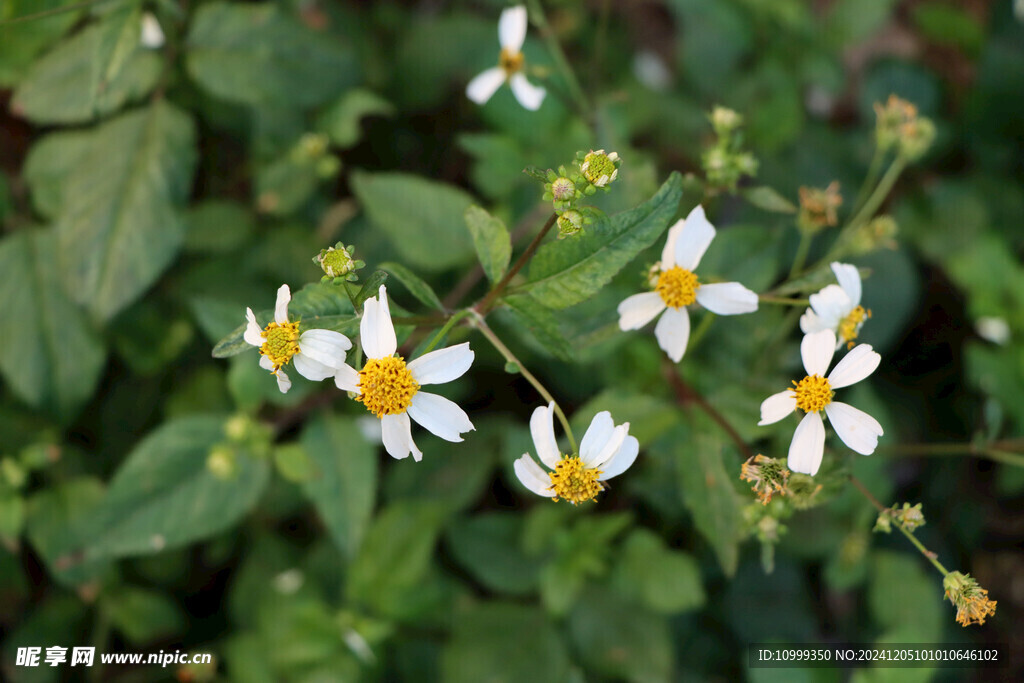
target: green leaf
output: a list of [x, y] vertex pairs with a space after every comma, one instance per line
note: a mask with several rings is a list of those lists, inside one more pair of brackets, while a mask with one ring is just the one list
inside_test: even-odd
[[462, 227], [464, 212], [474, 201], [466, 192], [450, 185], [403, 173], [369, 173], [356, 170], [351, 177], [352, 188], [374, 225], [387, 234], [403, 262], [430, 271], [441, 270], [464, 263], [471, 252]]
[[985, 30], [974, 16], [966, 10], [943, 2], [930, 1], [914, 6], [912, 13], [913, 21], [924, 35], [937, 43], [961, 48], [974, 57], [980, 52], [985, 42]]
[[573, 361], [574, 354], [572, 346], [560, 331], [558, 321], [552, 312], [541, 304], [532, 295], [511, 295], [503, 299], [504, 304], [519, 324], [526, 328], [541, 344], [545, 348], [558, 359], [566, 361]]
[[35, 408], [46, 410], [64, 421], [72, 419], [92, 395], [103, 369], [106, 353], [101, 341], [80, 309], [71, 302], [61, 286], [59, 269], [55, 263], [59, 250], [52, 231], [23, 230], [0, 241], [0, 305], [8, 319], [18, 323], [9, 325], [5, 333], [5, 352], [0, 355], [0, 370], [14, 393]]
[[43, 216], [49, 219], [57, 218], [62, 208], [67, 178], [90, 148], [93, 135], [88, 131], [61, 131], [41, 137], [30, 150], [23, 169], [23, 176], [30, 189], [34, 208]]
[[57, 47], [34, 63], [15, 92], [12, 103], [12, 111], [37, 123], [66, 124], [87, 122], [120, 109], [125, 103], [136, 100], [147, 94], [157, 83], [162, 63], [158, 55], [141, 47], [138, 38], [140, 34], [139, 14], [137, 8], [114, 12], [101, 22], [90, 26]]
[[657, 613], [668, 614], [697, 609], [704, 605], [706, 598], [697, 561], [689, 554], [668, 549], [661, 537], [646, 529], [640, 528], [633, 531], [623, 545], [619, 562], [613, 575], [613, 584], [621, 594], [634, 597], [649, 609]]
[[442, 655], [441, 665], [442, 673], [441, 680], [445, 683], [473, 683], [484, 681], [491, 683], [517, 683], [523, 681], [534, 683], [563, 683], [571, 679], [569, 673], [571, 664], [567, 650], [559, 631], [540, 610], [528, 606], [496, 602], [487, 602], [473, 607], [454, 618], [454, 632]]
[[229, 201], [219, 200], [208, 200], [190, 207], [185, 219], [186, 229], [184, 248], [188, 251], [210, 253], [226, 253], [236, 251], [244, 247], [255, 229], [255, 221], [250, 211], [241, 205]]
[[830, 7], [820, 36], [829, 44], [844, 46], [867, 38], [882, 26], [892, 12], [896, 0], [839, 0]]
[[358, 77], [358, 67], [352, 51], [337, 39], [309, 29], [272, 4], [252, 5], [237, 3], [215, 2], [200, 6], [194, 15], [187, 41], [186, 66], [191, 77], [212, 94], [223, 99], [253, 106], [280, 104], [296, 107], [309, 107], [324, 103], [353, 85]]
[[206, 466], [211, 448], [224, 440], [224, 419], [211, 416], [187, 416], [166, 423], [143, 439], [129, 455], [113, 477], [102, 505], [94, 514], [94, 536], [85, 549], [85, 558], [92, 559], [150, 554], [179, 547], [214, 535], [235, 525], [256, 503], [268, 480], [269, 466], [265, 459], [257, 459], [243, 450], [236, 451], [236, 471], [224, 478], [216, 477]]
[[363, 117], [374, 115], [391, 117], [395, 115], [395, 106], [377, 94], [364, 88], [355, 88], [348, 91], [317, 118], [317, 129], [327, 134], [334, 143], [340, 147], [345, 148], [353, 146], [361, 138], [360, 122]]
[[349, 600], [380, 609], [387, 606], [391, 595], [414, 588], [427, 573], [444, 517], [445, 507], [439, 503], [428, 501], [405, 501], [395, 502], [380, 512], [373, 522], [349, 570], [346, 592]]
[[184, 237], [184, 226], [177, 209], [188, 193], [196, 158], [194, 126], [187, 115], [166, 102], [157, 102], [149, 107], [119, 116], [95, 130], [90, 148], [68, 176], [61, 213], [56, 225], [60, 259], [74, 297], [104, 322], [137, 298], [173, 262]]
[[385, 262], [378, 265], [380, 268], [387, 271], [406, 287], [415, 298], [425, 305], [442, 312], [446, 311], [444, 306], [431, 287], [421, 278], [403, 265], [393, 262]]
[[0, 22], [52, 10], [62, 10], [46, 16], [10, 24], [0, 24], [0, 88], [9, 89], [17, 84], [38, 54], [46, 49], [66, 32], [80, 17], [81, 9], [67, 7], [79, 4], [80, 0], [6, 0], [0, 7]]
[[868, 598], [872, 613], [880, 626], [890, 629], [908, 626], [916, 627], [922, 637], [921, 642], [931, 642], [940, 637], [942, 630], [943, 610], [947, 610], [950, 622], [956, 609], [943, 599], [942, 577], [933, 572], [925, 559], [903, 552], [878, 551], [874, 554]]
[[353, 418], [323, 414], [308, 424], [302, 433], [302, 445], [314, 468], [314, 475], [302, 484], [303, 493], [313, 502], [336, 544], [348, 558], [354, 557], [360, 546], [374, 507], [377, 479], [378, 461], [376, 451], [362, 436]]
[[676, 215], [682, 191], [680, 174], [674, 172], [652, 198], [635, 209], [595, 222], [581, 238], [556, 241], [541, 247], [534, 257], [529, 270], [529, 283], [522, 288], [550, 308], [559, 309], [571, 306], [587, 299], [599, 290], [642, 251], [653, 244]]
[[79, 550], [89, 535], [94, 514], [100, 508], [103, 497], [103, 485], [96, 479], [80, 477], [43, 490], [28, 498], [26, 510], [26, 536], [33, 547], [42, 558], [53, 577], [62, 585], [72, 587], [95, 579], [100, 576], [111, 566], [105, 558], [89, 559], [81, 557]]
[[537, 589], [542, 562], [524, 553], [521, 539], [524, 520], [521, 516], [509, 513], [494, 512], [480, 514], [457, 521], [448, 531], [446, 538], [454, 559], [468, 571], [475, 579], [491, 590], [516, 595], [529, 594]]
[[320, 182], [315, 165], [308, 163], [298, 163], [287, 155], [261, 167], [256, 174], [255, 183], [256, 203], [262, 213], [277, 216], [284, 216], [294, 213], [303, 207], [313, 195]]
[[739, 556], [739, 543], [743, 522], [740, 510], [740, 501], [732, 482], [738, 475], [725, 466], [725, 447], [723, 441], [713, 431], [717, 426], [708, 424], [702, 420], [703, 430], [687, 441], [682, 439], [674, 440], [678, 444], [687, 443], [686, 447], [678, 447], [676, 454], [684, 502], [693, 516], [696, 528], [712, 546], [724, 573], [731, 577], [737, 569]]
[[99, 600], [99, 608], [130, 644], [138, 646], [173, 636], [183, 631], [185, 627], [185, 619], [176, 602], [165, 594], [129, 585], [121, 585], [114, 590], [104, 593]]
[[780, 194], [773, 188], [766, 186], [758, 186], [741, 190], [741, 195], [752, 205], [763, 210], [776, 213], [797, 213], [797, 207], [789, 200]]
[[388, 278], [388, 273], [381, 270], [375, 270], [366, 280], [354, 298], [354, 304], [357, 309], [361, 309], [366, 300], [370, 298], [378, 297], [380, 286], [384, 284]]
[[464, 214], [465, 222], [472, 236], [475, 248], [482, 267], [488, 279], [493, 283], [497, 283], [505, 273], [510, 262], [512, 247], [508, 230], [500, 219], [496, 218], [480, 207], [475, 205], [467, 208]]

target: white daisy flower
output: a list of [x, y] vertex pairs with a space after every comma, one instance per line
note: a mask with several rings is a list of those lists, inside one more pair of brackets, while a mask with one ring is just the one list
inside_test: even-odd
[[865, 321], [871, 317], [871, 312], [860, 305], [862, 293], [861, 279], [857, 268], [853, 265], [834, 262], [830, 264], [839, 284], [827, 286], [809, 298], [810, 306], [800, 319], [800, 328], [806, 335], [830, 328], [837, 336], [836, 350], [845, 343], [851, 348]]
[[361, 372], [344, 363], [335, 376], [335, 382], [339, 389], [356, 394], [355, 398], [380, 419], [383, 445], [392, 458], [403, 459], [411, 453], [417, 462], [423, 455], [412, 440], [410, 417], [435, 435], [450, 442], [462, 442], [461, 433], [476, 429], [465, 412], [455, 403], [441, 396], [419, 390], [422, 385], [447, 383], [463, 375], [471, 366], [475, 355], [467, 343], [430, 352], [408, 363], [401, 356], [396, 356], [397, 342], [385, 288], [382, 284], [378, 297], [365, 300], [360, 328], [360, 340], [367, 359]]
[[347, 337], [335, 331], [320, 329], [310, 329], [299, 334], [299, 321], [289, 322], [288, 307], [291, 297], [289, 287], [285, 284], [280, 287], [277, 293], [274, 320], [264, 328], [260, 327], [251, 308], [247, 308], [247, 326], [243, 336], [246, 342], [259, 348], [261, 356], [259, 365], [275, 374], [280, 392], [285, 393], [291, 388], [291, 382], [282, 367], [291, 360], [300, 375], [314, 381], [319, 381], [335, 375], [339, 368], [344, 366], [346, 352], [353, 345]]
[[523, 72], [525, 60], [521, 50], [527, 30], [527, 11], [525, 6], [520, 5], [503, 10], [499, 19], [498, 30], [501, 49], [499, 60], [499, 66], [490, 68], [480, 73], [467, 84], [466, 95], [474, 102], [480, 105], [484, 105], [507, 80], [515, 97], [524, 108], [533, 111], [539, 109], [547, 92], [543, 87], [531, 85]]
[[650, 282], [655, 291], [630, 296], [618, 305], [619, 327], [624, 331], [639, 329], [664, 312], [655, 328], [655, 335], [660, 346], [675, 363], [681, 360], [687, 347], [690, 331], [690, 320], [686, 307], [696, 302], [717, 315], [731, 315], [755, 312], [758, 307], [758, 295], [737, 282], [701, 284], [694, 271], [716, 234], [716, 230], [706, 218], [703, 208], [697, 205], [684, 220], [678, 221], [669, 231], [660, 261], [651, 272]]
[[163, 46], [165, 42], [165, 35], [156, 17], [151, 12], [144, 12], [141, 18], [140, 37], [140, 44], [144, 47], [150, 49], [157, 49]]
[[553, 425], [554, 402], [548, 405], [535, 408], [530, 421], [530, 427], [537, 455], [550, 472], [544, 471], [527, 452], [514, 462], [515, 473], [526, 488], [539, 495], [557, 500], [561, 498], [575, 504], [593, 500], [604, 487], [603, 482], [622, 473], [631, 466], [637, 457], [639, 446], [637, 439], [628, 435], [629, 422], [615, 427], [609, 411], [603, 411], [595, 415], [580, 444], [579, 454], [562, 455], [557, 445]]
[[801, 355], [807, 375], [793, 388], [773, 395], [762, 402], [760, 425], [768, 425], [779, 421], [798, 409], [806, 413], [795, 430], [788, 454], [788, 466], [790, 470], [811, 475], [817, 474], [823, 455], [825, 433], [820, 411], [824, 410], [835, 432], [848, 447], [863, 455], [872, 455], [883, 432], [881, 425], [871, 416], [847, 404], [833, 400], [834, 390], [855, 384], [869, 376], [880, 364], [881, 356], [866, 344], [857, 345], [840, 361], [828, 376], [824, 376], [830, 364], [836, 348], [836, 335], [830, 328], [804, 336], [801, 345]]

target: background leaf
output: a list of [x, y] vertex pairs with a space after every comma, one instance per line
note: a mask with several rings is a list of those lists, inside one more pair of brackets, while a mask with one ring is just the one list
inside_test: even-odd
[[480, 207], [475, 205], [467, 208], [464, 215], [466, 224], [472, 236], [474, 245], [480, 262], [486, 276], [493, 283], [497, 283], [505, 273], [508, 267], [511, 256], [512, 247], [508, 231], [503, 222], [496, 218]]

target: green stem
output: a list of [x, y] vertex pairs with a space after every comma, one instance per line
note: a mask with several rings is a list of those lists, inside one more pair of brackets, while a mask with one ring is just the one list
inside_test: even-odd
[[480, 314], [475, 311], [470, 311], [473, 317], [473, 324], [488, 340], [507, 362], [515, 364], [520, 372], [549, 404], [554, 404], [554, 410], [570, 442], [572, 453], [578, 453], [578, 447], [568, 420], [558, 403], [536, 377], [526, 369], [521, 362], [490, 328]]
[[758, 296], [760, 302], [783, 305], [787, 305], [805, 307], [809, 305], [809, 299], [780, 297], [766, 294], [762, 294]]
[[813, 238], [809, 231], [801, 229], [800, 231], [801, 235], [800, 240], [789, 275], [790, 280], [794, 279], [797, 274], [801, 272], [805, 264]]
[[558, 216], [553, 213], [531, 243], [527, 247], [514, 264], [508, 270], [502, 278], [488, 293], [484, 298], [472, 308], [481, 315], [485, 315], [496, 306], [496, 301], [506, 288], [515, 275], [521, 270], [539, 247], [544, 238], [555, 224]]
[[567, 83], [571, 95], [575, 101], [581, 115], [586, 119], [591, 110], [585, 94], [548, 21], [540, 0], [528, 0], [529, 14], [539, 29], [546, 44], [557, 66], [562, 73]]
[[906, 455], [913, 456], [947, 456], [966, 455], [990, 460], [1013, 466], [1024, 467], [1024, 454], [1014, 452], [1015, 446], [1012, 442], [995, 442], [986, 446], [979, 446], [969, 443], [955, 443], [907, 444], [890, 446], [879, 450], [883, 454], [894, 456]]
[[822, 262], [827, 262], [843, 255], [842, 250], [852, 234], [863, 224], [872, 218], [891, 191], [906, 165], [906, 160], [901, 156], [897, 156], [892, 163], [870, 196], [839, 234], [835, 242]]
[[708, 331], [713, 321], [716, 316], [710, 311], [706, 311], [700, 323], [690, 336], [687, 345], [687, 351], [691, 353], [698, 345]]
[[885, 154], [884, 150], [876, 145], [875, 151], [864, 180], [852, 208], [855, 211], [862, 206], [868, 195], [872, 187], [874, 187], [878, 177]]
[[353, 291], [352, 286], [348, 281], [343, 281], [342, 285], [349, 299], [353, 306], [354, 313], [358, 314], [358, 307], [356, 304], [356, 299], [357, 293]]
[[471, 310], [465, 309], [459, 311], [452, 315], [441, 329], [437, 333], [431, 341], [425, 348], [422, 353], [424, 355], [432, 351], [450, 330], [461, 320], [471, 314]]

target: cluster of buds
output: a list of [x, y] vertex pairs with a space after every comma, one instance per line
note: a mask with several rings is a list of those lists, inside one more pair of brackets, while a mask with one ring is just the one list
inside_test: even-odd
[[345, 281], [352, 282], [358, 280], [357, 270], [366, 266], [365, 262], [354, 258], [354, 245], [346, 246], [341, 242], [337, 242], [334, 246], [322, 249], [318, 255], [313, 257], [312, 261], [320, 266], [325, 274], [320, 281], [325, 282], [331, 281], [338, 284]]
[[982, 625], [987, 617], [994, 616], [998, 602], [988, 599], [988, 591], [980, 586], [977, 581], [968, 574], [963, 574], [957, 571], [953, 571], [946, 575], [943, 581], [946, 596], [957, 609], [956, 621], [965, 627], [974, 624]]
[[581, 234], [600, 212], [593, 207], [581, 205], [583, 200], [596, 194], [599, 190], [607, 191], [610, 184], [616, 180], [622, 160], [616, 152], [607, 153], [603, 150], [577, 153], [574, 167], [559, 166], [557, 170], [550, 169], [543, 171], [534, 167], [527, 168], [525, 172], [544, 183], [543, 199], [552, 202], [556, 214], [559, 239]]
[[909, 161], [916, 161], [928, 150], [935, 138], [936, 130], [934, 123], [927, 117], [919, 116], [916, 106], [894, 95], [891, 95], [885, 105], [875, 102], [874, 107], [876, 114], [876, 143], [881, 151], [896, 147], [899, 154]]
[[856, 255], [861, 255], [873, 252], [880, 248], [896, 249], [897, 245], [895, 238], [898, 232], [898, 226], [896, 222], [891, 216], [883, 215], [857, 227], [849, 238], [848, 247], [851, 254]]
[[318, 177], [325, 180], [334, 177], [340, 171], [341, 163], [337, 156], [329, 154], [329, 140], [326, 135], [317, 133], [305, 133], [290, 151], [289, 156], [290, 161], [299, 166], [312, 165]]
[[800, 210], [798, 216], [798, 225], [801, 230], [810, 233], [815, 233], [826, 227], [836, 226], [838, 222], [837, 208], [842, 205], [842, 197], [839, 191], [839, 181], [833, 181], [824, 189], [819, 188], [799, 187], [799, 194]]
[[873, 530], [891, 534], [892, 523], [896, 523], [901, 527], [911, 532], [926, 524], [922, 511], [922, 503], [912, 506], [906, 502], [901, 507], [893, 506], [880, 512]]
[[752, 483], [752, 490], [763, 505], [767, 505], [775, 493], [784, 496], [791, 493], [787, 483], [791, 473], [780, 461], [759, 454], [748, 459], [741, 467], [740, 479]]
[[207, 457], [206, 464], [207, 470], [216, 477], [223, 480], [232, 478], [237, 474], [239, 453], [243, 451], [247, 454], [256, 457], [265, 457], [270, 451], [272, 435], [270, 428], [256, 421], [248, 415], [238, 414], [227, 420], [224, 427], [225, 439], [212, 447]]
[[742, 116], [733, 110], [716, 105], [709, 117], [716, 135], [716, 143], [702, 153], [702, 165], [708, 182], [712, 187], [734, 191], [741, 177], [757, 175], [758, 161], [751, 153], [742, 149], [743, 139], [741, 128], [743, 121]]

